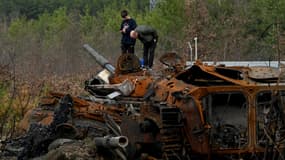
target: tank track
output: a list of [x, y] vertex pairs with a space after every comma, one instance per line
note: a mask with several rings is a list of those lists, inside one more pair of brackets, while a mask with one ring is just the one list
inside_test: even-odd
[[184, 141], [183, 137], [182, 128], [183, 130], [182, 117], [181, 110], [178, 108], [162, 106], [160, 106], [161, 127], [160, 132], [161, 136], [162, 150], [162, 158], [166, 160], [175, 160], [182, 159], [183, 156], [184, 158], [184, 151], [185, 146], [183, 142]]

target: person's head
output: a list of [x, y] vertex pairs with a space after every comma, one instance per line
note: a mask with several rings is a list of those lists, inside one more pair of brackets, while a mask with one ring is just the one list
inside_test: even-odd
[[136, 39], [138, 36], [138, 32], [137, 32], [134, 30], [133, 29], [130, 33], [130, 37], [134, 39]]
[[122, 10], [121, 12], [121, 16], [123, 19], [127, 18], [128, 14], [128, 11], [126, 10]]

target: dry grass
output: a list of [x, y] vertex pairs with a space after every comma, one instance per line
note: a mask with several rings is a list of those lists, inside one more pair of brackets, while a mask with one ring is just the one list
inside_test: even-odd
[[84, 81], [90, 78], [93, 73], [97, 70], [95, 70], [72, 74], [68, 73], [64, 74], [53, 74], [49, 73], [41, 74], [35, 74], [35, 72], [30, 72], [26, 73], [15, 71], [15, 67], [8, 65], [0, 65], [0, 139], [10, 138], [10, 136], [14, 136], [17, 125], [24, 115], [28, 110], [37, 106], [39, 101], [41, 97], [47, 94], [47, 92], [53, 91], [54, 92], [68, 93], [74, 96], [76, 96], [87, 93], [84, 90]]

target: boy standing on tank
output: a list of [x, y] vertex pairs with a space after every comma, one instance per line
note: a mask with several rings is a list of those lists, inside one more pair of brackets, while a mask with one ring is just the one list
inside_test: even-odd
[[130, 37], [130, 32], [136, 28], [137, 26], [136, 21], [128, 15], [128, 11], [126, 10], [122, 10], [121, 12], [122, 22], [120, 27], [120, 31], [122, 35], [121, 42], [121, 48], [122, 54], [127, 53], [135, 54], [134, 53], [134, 49], [136, 41], [136, 39]]

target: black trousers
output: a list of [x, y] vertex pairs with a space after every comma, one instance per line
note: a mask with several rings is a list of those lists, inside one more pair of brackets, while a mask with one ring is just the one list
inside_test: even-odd
[[148, 42], [144, 43], [143, 52], [144, 65], [145, 67], [152, 68], [154, 59], [154, 54], [156, 46], [156, 42], [152, 41], [153, 42]]
[[135, 44], [125, 44], [121, 43], [121, 48], [122, 54], [127, 53], [135, 54], [134, 53], [134, 48]]

